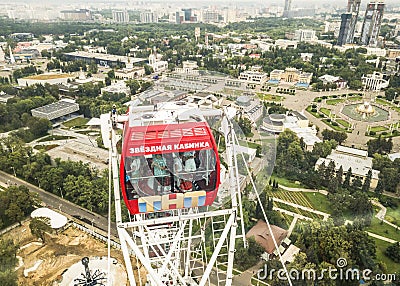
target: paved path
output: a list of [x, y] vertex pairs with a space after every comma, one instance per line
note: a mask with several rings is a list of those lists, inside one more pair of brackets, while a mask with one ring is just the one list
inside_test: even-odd
[[293, 231], [298, 219], [298, 215], [295, 215], [293, 220], [288, 230], [287, 238], [288, 236], [288, 239]]
[[380, 211], [374, 216], [383, 222], [396, 229], [400, 229], [400, 227], [399, 226], [388, 221], [384, 219], [386, 215], [387, 209], [386, 207], [385, 207], [380, 203], [374, 200], [371, 200], [372, 204], [379, 207], [380, 209]]
[[303, 188], [296, 188], [288, 187], [281, 185], [279, 185], [279, 189], [280, 188], [287, 191], [300, 192], [318, 193], [320, 193], [324, 195], [328, 195], [328, 191], [324, 190], [309, 189]]
[[327, 220], [330, 216], [330, 214], [315, 210], [311, 208], [307, 207], [294, 203], [293, 203], [276, 198], [273, 198], [274, 201], [282, 203], [296, 208], [300, 209], [323, 216], [325, 218], [322, 220]]
[[272, 209], [280, 212], [294, 217], [295, 216], [297, 216], [298, 219], [309, 220], [307, 221], [312, 221], [313, 219], [296, 213], [280, 208], [276, 207], [272, 207], [274, 208]]
[[370, 236], [378, 239], [381, 240], [388, 242], [393, 244], [397, 242], [396, 240], [390, 239], [376, 234], [366, 231], [366, 233]]

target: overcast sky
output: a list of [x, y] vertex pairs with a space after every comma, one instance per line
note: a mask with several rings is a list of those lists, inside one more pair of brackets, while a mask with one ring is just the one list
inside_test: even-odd
[[[189, 4], [194, 2], [196, 3], [207, 4], [211, 5], [219, 3], [228, 3], [238, 5], [240, 6], [240, 3], [253, 4], [251, 3], [258, 4], [263, 3], [266, 7], [274, 5], [284, 6], [284, 0], [211, 0], [196, 0], [198, 1], [190, 0], [63, 0], [62, 4], [83, 3], [121, 3], [119, 4], [126, 3], [144, 2], [149, 3], [153, 2], [158, 3], [162, 2], [167, 3], [178, 3], [182, 4], [187, 3]], [[337, 6], [347, 6], [347, 0], [338, 0], [334, 1], [330, 0], [293, 0], [292, 2], [294, 7], [308, 6], [313, 5], [329, 4]], [[39, 1], [35, 0], [0, 0], [1, 4], [26, 3], [38, 5], [41, 3], [52, 4], [56, 5], [61, 3], [59, 0], [43, 0]], [[400, 6], [400, 0], [385, 0], [385, 3], [390, 4], [396, 4]], [[374, 0], [362, 0], [361, 6], [363, 7], [369, 2]]]

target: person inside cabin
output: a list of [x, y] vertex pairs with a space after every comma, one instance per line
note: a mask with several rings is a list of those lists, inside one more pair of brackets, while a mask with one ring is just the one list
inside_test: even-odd
[[196, 170], [195, 155], [196, 154], [192, 151], [188, 151], [190, 152], [184, 152], [183, 157], [184, 155], [185, 164], [185, 168], [183, 169], [187, 172], [192, 172]]
[[181, 153], [175, 154], [177, 153], [173, 153], [173, 166], [174, 184], [174, 189], [180, 191], [179, 185], [180, 187], [182, 173], [183, 169], [182, 157]]
[[[168, 174], [167, 170], [167, 166], [165, 158], [160, 154], [155, 154], [152, 161], [151, 166], [153, 168], [153, 172], [156, 180], [154, 182], [154, 189], [156, 193], [156, 194], [160, 194], [160, 190], [162, 193], [162, 187], [163, 189], [165, 179]], [[160, 184], [161, 188], [158, 188]], [[158, 181], [159, 185], [157, 183]]]
[[127, 174], [129, 177], [132, 183], [137, 183], [140, 173], [140, 165], [141, 165], [139, 157], [134, 157], [132, 160], [132, 161], [129, 166], [130, 168], [127, 172]]

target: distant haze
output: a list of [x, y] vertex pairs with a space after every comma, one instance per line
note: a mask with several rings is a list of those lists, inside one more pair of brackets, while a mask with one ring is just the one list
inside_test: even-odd
[[[212, 0], [214, 1], [206, 0], [124, 0], [65, 0], [61, 2], [58, 0], [43, 0], [39, 2], [36, 0], [0, 0], [0, 4], [11, 4], [16, 3], [20, 4], [25, 3], [35, 5], [35, 6], [52, 5], [59, 6], [62, 2], [62, 5], [75, 4], [87, 4], [89, 5], [94, 3], [111, 4], [118, 4], [122, 5], [126, 3], [129, 6], [135, 3], [162, 3], [167, 4], [173, 3], [186, 4], [187, 6], [210, 5], [227, 4], [240, 6], [241, 4], [250, 5], [254, 4], [259, 6], [261, 5], [265, 7], [274, 6], [284, 6], [285, 0]], [[293, 0], [292, 3], [293, 7], [303, 7], [316, 5], [320, 6], [327, 4], [333, 7], [346, 7], [347, 4], [347, 0], [331, 1], [333, 0]], [[384, 2], [393, 6], [400, 6], [399, 0], [385, 0]], [[375, 1], [373, 0], [362, 0], [361, 7], [365, 6], [368, 2]]]

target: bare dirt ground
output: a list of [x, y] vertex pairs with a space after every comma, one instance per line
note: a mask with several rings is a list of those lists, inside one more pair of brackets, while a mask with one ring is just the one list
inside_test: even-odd
[[[95, 239], [83, 232], [70, 226], [64, 231], [46, 236], [45, 244], [36, 243], [40, 241], [31, 235], [29, 227], [29, 220], [22, 225], [12, 230], [4, 235], [4, 238], [11, 238], [21, 247], [16, 256], [20, 256], [20, 266], [18, 269], [19, 285], [33, 285], [37, 286], [42, 285], [58, 285], [62, 278], [62, 273], [74, 264], [81, 261], [84, 256], [95, 257], [107, 256], [107, 245], [103, 242]], [[124, 265], [122, 252], [111, 248], [111, 257], [117, 259], [118, 263]], [[29, 273], [28, 277], [24, 277], [24, 270], [28, 269], [34, 266], [40, 260], [44, 260], [36, 270]], [[128, 285], [126, 281], [118, 281], [118, 285]]]

